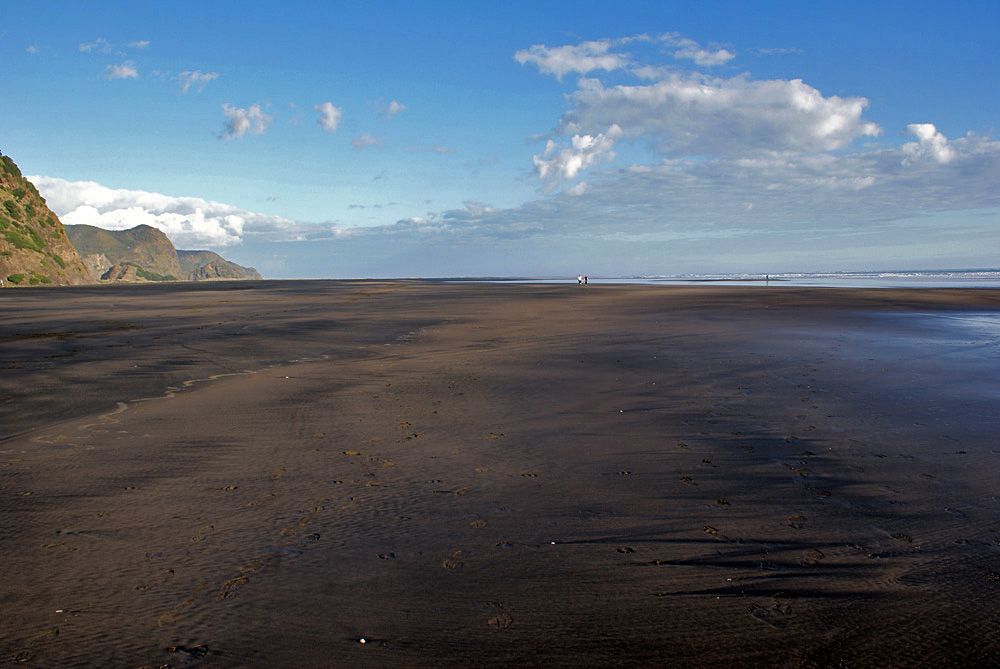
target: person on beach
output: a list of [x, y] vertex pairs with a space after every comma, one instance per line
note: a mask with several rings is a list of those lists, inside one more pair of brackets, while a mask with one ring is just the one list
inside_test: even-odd
[[577, 277], [578, 285], [582, 285], [584, 280], [584, 279], [583, 275], [578, 275]]
[[586, 275], [583, 276], [583, 281], [584, 285], [587, 285], [589, 281], [589, 277]]

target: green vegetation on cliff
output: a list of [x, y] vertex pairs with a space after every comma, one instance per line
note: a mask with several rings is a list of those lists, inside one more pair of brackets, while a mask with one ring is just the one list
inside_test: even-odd
[[19, 168], [10, 157], [0, 154], [0, 278], [6, 286], [43, 285], [51, 284], [70, 285], [92, 282], [89, 274], [55, 214], [51, 212], [33, 184], [24, 178]]

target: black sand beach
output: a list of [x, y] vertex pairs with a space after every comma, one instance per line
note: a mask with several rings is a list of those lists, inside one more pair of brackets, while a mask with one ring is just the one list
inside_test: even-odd
[[462, 284], [312, 281], [127, 286], [3, 291], [0, 301], [0, 662], [39, 666], [204, 667], [731, 666], [847, 667], [1000, 666], [1000, 291]]

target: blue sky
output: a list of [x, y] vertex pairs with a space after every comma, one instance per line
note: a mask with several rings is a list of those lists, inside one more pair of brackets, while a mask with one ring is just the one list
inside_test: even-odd
[[272, 277], [615, 274], [1000, 266], [1000, 170], [997, 3], [543, 3], [343, 3], [41, 3], [0, 2], [0, 148], [30, 173], [63, 221], [122, 228], [145, 222], [162, 228], [182, 248], [213, 248]]

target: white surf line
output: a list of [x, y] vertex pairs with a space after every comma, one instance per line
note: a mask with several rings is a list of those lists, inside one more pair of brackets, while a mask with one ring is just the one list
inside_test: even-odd
[[[184, 380], [179, 386], [175, 385], [167, 386], [162, 395], [137, 398], [117, 402], [114, 410], [102, 414], [98, 414], [95, 421], [77, 424], [74, 429], [79, 432], [87, 431], [120, 423], [119, 416], [131, 408], [131, 405], [147, 402], [172, 399], [179, 393], [189, 389], [200, 383], [205, 383], [229, 377], [252, 375], [257, 374], [285, 366], [311, 362], [319, 362], [330, 359], [330, 355], [325, 354], [321, 356], [297, 358], [267, 366], [257, 370], [247, 370], [214, 374], [207, 377]], [[53, 436], [49, 436], [43, 433], [30, 438], [32, 442], [53, 445], [77, 445], [60, 432]], [[37, 427], [38, 431], [51, 432], [54, 426]], [[29, 430], [16, 436], [24, 436], [33, 432]]]

